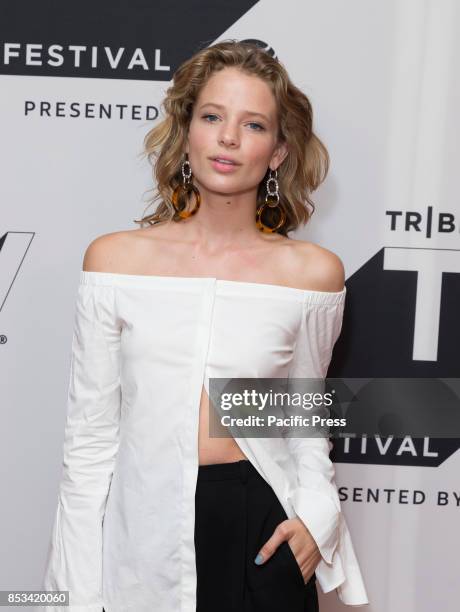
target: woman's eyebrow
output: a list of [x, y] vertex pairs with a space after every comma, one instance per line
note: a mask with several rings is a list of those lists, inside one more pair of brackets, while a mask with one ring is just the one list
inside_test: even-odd
[[[246, 110], [241, 112], [243, 113], [243, 114], [255, 116], [259, 116], [266, 120], [268, 122], [270, 122], [269, 118], [265, 115], [261, 113], [253, 111]], [[226, 108], [222, 105], [216, 103], [210, 102], [201, 105], [198, 110], [202, 110], [204, 107], [209, 106], [213, 106], [219, 109], [223, 109]]]

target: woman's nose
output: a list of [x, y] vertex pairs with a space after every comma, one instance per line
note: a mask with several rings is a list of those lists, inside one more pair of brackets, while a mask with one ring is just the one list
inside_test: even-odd
[[227, 126], [223, 128], [219, 138], [219, 143], [228, 146], [235, 146], [238, 142], [238, 137], [236, 129]]

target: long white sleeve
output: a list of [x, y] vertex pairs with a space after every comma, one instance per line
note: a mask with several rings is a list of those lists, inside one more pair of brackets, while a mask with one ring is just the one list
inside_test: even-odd
[[[323, 558], [327, 563], [331, 563], [338, 542], [339, 530], [340, 501], [334, 480], [335, 472], [333, 464], [329, 457], [332, 444], [327, 437], [286, 437], [290, 454], [294, 457], [297, 468], [299, 486], [292, 492], [291, 501], [297, 515], [303, 520], [316, 542]], [[331, 359], [333, 347], [341, 331], [345, 298], [345, 294], [335, 293], [330, 297], [325, 294], [319, 295], [320, 302], [311, 306], [307, 296], [304, 305], [303, 315], [293, 359], [289, 373], [289, 378], [301, 378], [324, 379]], [[314, 390], [319, 389], [315, 382]]]
[[90, 284], [81, 281], [78, 288], [73, 338], [63, 454], [63, 466], [57, 506], [42, 588], [48, 590], [69, 590], [69, 606], [43, 608], [50, 612], [102, 612], [102, 526], [105, 508], [118, 448], [121, 399], [120, 374], [120, 330], [116, 315], [114, 287]]
[[[346, 521], [341, 511], [341, 506], [335, 481], [335, 468], [329, 457], [333, 444], [327, 437], [287, 437], [287, 442], [290, 454], [295, 458], [298, 477], [298, 486], [289, 497], [297, 516], [302, 520], [311, 533], [320, 551], [322, 558], [315, 571], [318, 581], [325, 593], [335, 588], [341, 601], [348, 605], [362, 605], [368, 601], [358, 562], [355, 555]], [[344, 293], [323, 294], [315, 299], [315, 305], [310, 309], [308, 296], [304, 303], [304, 312], [291, 367], [289, 373], [289, 378], [304, 378], [325, 379], [331, 359], [334, 346], [340, 334], [342, 326], [346, 292], [346, 287]], [[322, 385], [314, 384], [315, 391]], [[345, 565], [348, 569], [348, 576], [344, 570]]]

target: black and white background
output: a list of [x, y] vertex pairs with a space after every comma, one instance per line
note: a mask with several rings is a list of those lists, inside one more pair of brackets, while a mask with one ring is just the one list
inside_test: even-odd
[[[132, 221], [141, 217], [151, 182], [149, 164], [140, 157], [143, 136], [159, 116], [159, 106], [175, 68], [197, 50], [225, 38], [254, 39], [272, 49], [313, 103], [316, 130], [330, 151], [332, 168], [326, 181], [314, 195], [317, 209], [310, 224], [296, 234], [338, 252], [346, 267], [348, 292], [343, 331], [335, 350], [329, 377], [460, 377], [460, 208], [458, 200], [460, 65], [460, 5], [454, 0], [333, 0], [243, 1], [125, 0], [69, 3], [17, 0], [0, 7], [0, 426], [1, 520], [0, 589], [35, 589], [40, 585], [60, 473], [74, 299], [85, 246], [99, 234], [137, 227]], [[368, 591], [371, 612], [454, 612], [459, 608], [458, 557], [460, 530], [459, 439], [354, 440], [349, 446], [336, 439], [333, 454], [343, 506]], [[323, 612], [345, 610], [334, 594], [320, 595]]]

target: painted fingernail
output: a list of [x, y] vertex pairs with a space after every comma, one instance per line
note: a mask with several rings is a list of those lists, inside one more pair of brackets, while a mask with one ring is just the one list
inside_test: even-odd
[[255, 563], [259, 565], [262, 564], [263, 560], [261, 553], [258, 553], [258, 554], [255, 559]]

